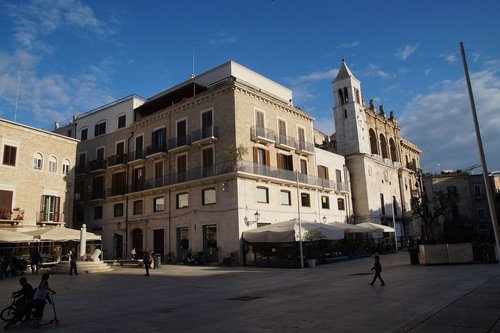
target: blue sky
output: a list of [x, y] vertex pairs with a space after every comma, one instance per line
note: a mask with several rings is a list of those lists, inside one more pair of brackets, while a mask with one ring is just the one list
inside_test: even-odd
[[185, 1], [150, 1], [110, 0], [105, 1], [53, 0], [0, 1], [0, 117], [40, 128], [50, 128], [54, 121], [62, 121], [133, 93], [146, 98], [187, 79], [193, 70], [193, 46], [195, 51], [194, 73], [201, 73], [229, 60], [233, 60], [294, 90], [294, 103], [316, 117], [315, 127], [327, 133], [334, 133], [331, 84], [344, 57], [361, 84], [366, 103], [373, 98], [376, 105], [383, 104], [386, 112], [394, 111], [403, 129], [403, 136], [422, 148], [422, 169], [434, 172], [445, 169], [463, 169], [480, 162], [458, 43], [464, 41], [489, 171], [500, 170], [500, 147], [497, 143], [500, 124], [500, 1], [492, 0], [389, 1], [361, 0], [356, 2], [323, 0]]

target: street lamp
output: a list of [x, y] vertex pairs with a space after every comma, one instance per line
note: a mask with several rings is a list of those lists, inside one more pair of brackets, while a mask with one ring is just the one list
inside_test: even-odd
[[254, 215], [255, 220], [256, 224], [259, 220], [260, 218], [260, 214], [257, 210]]

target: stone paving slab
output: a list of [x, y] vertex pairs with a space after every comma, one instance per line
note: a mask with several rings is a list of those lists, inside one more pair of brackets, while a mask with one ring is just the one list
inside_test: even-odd
[[[143, 268], [119, 267], [112, 272], [74, 276], [64, 275], [52, 275], [49, 280], [51, 287], [57, 291], [55, 298], [60, 325], [43, 327], [38, 331], [77, 332], [338, 332], [415, 332], [499, 332], [500, 323], [500, 264], [449, 265], [433, 266], [410, 265], [408, 252], [394, 254], [381, 256], [385, 286], [370, 286], [372, 258], [364, 258], [324, 265], [308, 269], [274, 269], [268, 268], [162, 265], [160, 269], [151, 270], [151, 276], [145, 278]], [[7, 300], [10, 292], [18, 288], [17, 278], [0, 279], [0, 305]], [[26, 323], [11, 328], [12, 332], [34, 332]], [[36, 285], [41, 276], [27, 274], [28, 281]], [[50, 319], [53, 311], [47, 305], [44, 318]]]

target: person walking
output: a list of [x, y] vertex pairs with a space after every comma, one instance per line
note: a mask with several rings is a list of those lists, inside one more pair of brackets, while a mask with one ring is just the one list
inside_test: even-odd
[[39, 252], [37, 249], [33, 249], [32, 253], [31, 254], [31, 263], [30, 267], [32, 272], [32, 274], [38, 274], [39, 268], [40, 268], [40, 264], [42, 260]]
[[48, 293], [57, 294], [54, 290], [50, 288], [48, 283], [49, 275], [48, 273], [44, 273], [41, 280], [40, 284], [36, 290], [34, 295], [32, 304], [34, 309], [33, 319], [33, 323], [32, 328], [38, 328], [42, 319], [45, 305], [47, 299]]
[[381, 286], [385, 286], [385, 283], [381, 276], [382, 268], [380, 261], [379, 255], [375, 254], [377, 255], [374, 255], [374, 266], [370, 269], [375, 271], [375, 273], [372, 282], [369, 284], [373, 286], [374, 283], [377, 278], [380, 280], [381, 284]]
[[77, 260], [76, 256], [73, 251], [74, 250], [70, 250], [70, 251], [68, 254], [69, 259], [70, 263], [70, 270], [69, 275], [73, 275], [73, 271], [75, 275], [78, 275], [77, 269], [77, 265], [76, 260]]
[[135, 260], [136, 252], [135, 248], [132, 248], [131, 252], [131, 256], [132, 260]]
[[148, 249], [147, 249], [144, 251], [143, 262], [146, 272], [145, 276], [149, 276], [150, 275], [149, 272], [151, 261], [151, 255]]

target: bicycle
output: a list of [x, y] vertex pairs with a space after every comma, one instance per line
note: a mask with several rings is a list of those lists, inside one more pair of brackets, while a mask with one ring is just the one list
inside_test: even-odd
[[165, 263], [168, 264], [175, 264], [177, 260], [176, 259], [175, 254], [173, 252], [169, 252], [165, 257]]
[[15, 298], [16, 297], [9, 297], [8, 302], [9, 305], [0, 312], [0, 318], [5, 321], [10, 321], [21, 306], [22, 307], [25, 303], [24, 301], [23, 304], [19, 304], [19, 299], [23, 296]]

